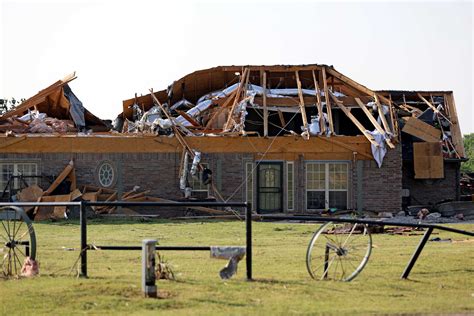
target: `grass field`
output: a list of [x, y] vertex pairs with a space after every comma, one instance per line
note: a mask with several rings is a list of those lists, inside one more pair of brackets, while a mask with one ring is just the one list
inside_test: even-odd
[[[466, 236], [440, 232], [432, 237], [451, 238], [456, 242], [429, 242], [413, 270], [409, 280], [400, 280], [400, 276], [420, 238], [416, 236], [373, 235], [373, 252], [368, 264], [362, 273], [352, 282], [314, 281], [307, 274], [304, 260], [307, 245], [318, 224], [266, 223], [254, 223], [254, 282], [245, 281], [245, 264], [240, 262], [238, 274], [231, 280], [221, 281], [217, 273], [226, 264], [224, 260], [210, 259], [208, 252], [163, 252], [165, 259], [171, 263], [178, 281], [159, 280], [158, 285], [161, 299], [142, 298], [140, 285], [141, 251], [89, 251], [89, 279], [75, 278], [76, 270], [70, 271], [78, 257], [79, 251], [68, 251], [63, 248], [79, 248], [79, 226], [77, 222], [57, 223], [34, 223], [38, 244], [37, 257], [40, 264], [40, 276], [30, 279], [0, 279], [0, 311], [3, 315], [26, 314], [131, 314], [190, 315], [234, 315], [257, 314], [261, 315], [306, 314], [423, 314], [444, 313], [474, 314], [474, 239], [467, 240]], [[143, 238], [157, 238], [161, 245], [245, 245], [244, 222], [155, 222], [91, 221], [88, 230], [89, 242], [99, 245], [140, 245]], [[455, 225], [459, 229], [474, 230], [474, 225]]]

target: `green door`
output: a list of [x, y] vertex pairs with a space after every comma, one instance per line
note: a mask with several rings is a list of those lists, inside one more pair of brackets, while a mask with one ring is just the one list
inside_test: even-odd
[[282, 202], [283, 168], [283, 162], [263, 162], [258, 165], [257, 172], [257, 204], [258, 206], [257, 211], [261, 213], [267, 213], [282, 212]]

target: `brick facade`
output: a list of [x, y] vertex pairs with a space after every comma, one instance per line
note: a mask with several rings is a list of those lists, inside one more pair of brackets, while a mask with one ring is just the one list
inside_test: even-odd
[[403, 188], [409, 190], [410, 194], [410, 204], [415, 205], [431, 205], [444, 200], [459, 200], [459, 169], [460, 167], [458, 162], [445, 162], [444, 167], [444, 179], [436, 179], [420, 180], [414, 179], [413, 161], [406, 160], [403, 165]]
[[[0, 161], [11, 160], [37, 161], [41, 173], [47, 175], [57, 175], [66, 165], [72, 157], [75, 162], [77, 179], [79, 187], [86, 184], [99, 186], [97, 170], [102, 161], [109, 161], [114, 167], [116, 173], [113, 188], [120, 193], [131, 190], [134, 186], [139, 185], [142, 190], [150, 190], [150, 195], [170, 199], [178, 199], [183, 197], [179, 189], [179, 166], [181, 162], [180, 153], [48, 153], [26, 154], [0, 154]], [[398, 212], [401, 208], [402, 170], [400, 150], [398, 146], [395, 150], [389, 150], [384, 160], [382, 168], [378, 168], [375, 162], [366, 160], [360, 161], [363, 165], [362, 180], [362, 199], [358, 198], [358, 180], [357, 163], [347, 161], [349, 168], [349, 185], [348, 204], [349, 208], [358, 209], [357, 201], [362, 201], [364, 210], [391, 212]], [[255, 161], [253, 154], [245, 153], [229, 153], [209, 154], [203, 153], [202, 162], [208, 163], [209, 167], [213, 172], [214, 183], [224, 198], [233, 201], [242, 201], [246, 199], [245, 171], [246, 162]], [[294, 161], [295, 213], [306, 211], [306, 161], [303, 155], [299, 155], [298, 159]], [[284, 166], [284, 179], [283, 192], [286, 192], [286, 169]], [[286, 194], [284, 194], [283, 203], [284, 210], [286, 210]], [[256, 180], [253, 185], [254, 198], [256, 195]], [[426, 190], [421, 187], [416, 188], [421, 191]], [[452, 174], [448, 171], [450, 179]]]

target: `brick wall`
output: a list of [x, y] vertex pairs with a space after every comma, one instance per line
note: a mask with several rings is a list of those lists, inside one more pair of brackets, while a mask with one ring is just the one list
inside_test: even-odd
[[[402, 208], [402, 199], [401, 195], [402, 185], [402, 166], [401, 149], [399, 145], [394, 149], [388, 149], [381, 168], [378, 167], [375, 161], [363, 161], [363, 179], [362, 184], [363, 190], [362, 194], [363, 204], [363, 210], [382, 212], [399, 212]], [[355, 171], [353, 175], [354, 179], [353, 184], [353, 192], [357, 192], [357, 172]], [[356, 196], [353, 200], [357, 201]]]
[[426, 180], [418, 179], [414, 179], [413, 161], [404, 161], [403, 172], [403, 188], [410, 190], [410, 204], [413, 205], [434, 204], [443, 200], [451, 199], [454, 200], [458, 199], [459, 180], [457, 175], [459, 170], [459, 163], [455, 162], [445, 162], [444, 167], [444, 179], [430, 179]]
[[[135, 185], [139, 185], [142, 190], [151, 190], [150, 195], [170, 199], [178, 199], [183, 197], [179, 189], [179, 166], [181, 161], [180, 153], [135, 153], [131, 154], [119, 153], [44, 153], [40, 154], [0, 154], [0, 160], [39, 160], [39, 169], [42, 174], [49, 175], [56, 175], [64, 168], [71, 158], [75, 160], [77, 180], [79, 187], [86, 184], [99, 186], [97, 175], [97, 168], [104, 161], [109, 161], [114, 165], [116, 173], [115, 180], [112, 188], [122, 192], [130, 191]], [[401, 208], [401, 190], [402, 186], [401, 159], [400, 151], [398, 147], [394, 150], [389, 150], [385, 158], [382, 168], [379, 169], [373, 161], [363, 161], [363, 210], [398, 212]], [[253, 161], [253, 154], [243, 153], [209, 154], [203, 153], [202, 161], [208, 163], [210, 168], [213, 172], [214, 183], [225, 199], [231, 197], [230, 201], [245, 201], [245, 161]], [[305, 159], [301, 154], [298, 159], [294, 161], [295, 203], [295, 212], [301, 212], [306, 211], [305, 190]], [[357, 208], [357, 183], [358, 179], [355, 164], [349, 163], [349, 207]], [[284, 197], [283, 204], [286, 210], [286, 201]]]

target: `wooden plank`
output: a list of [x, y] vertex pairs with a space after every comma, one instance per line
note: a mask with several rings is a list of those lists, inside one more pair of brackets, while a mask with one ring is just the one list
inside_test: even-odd
[[2, 149], [18, 143], [22, 142], [26, 140], [26, 136], [23, 136], [19, 137], [15, 137], [13, 138], [9, 137], [8, 140], [0, 144], [0, 149]]
[[367, 134], [367, 130], [347, 108], [330, 92], [330, 95], [336, 104], [336, 105], [340, 107], [343, 111], [351, 120], [361, 132], [369, 141], [371, 144], [377, 147], [379, 146], [378, 143], [374, 140], [373, 136], [368, 133]]
[[373, 156], [368, 154], [353, 146], [351, 146], [342, 142], [340, 142], [333, 138], [336, 138], [334, 137], [330, 137], [320, 136], [319, 139], [335, 144], [341, 147], [350, 150], [352, 154], [353, 153], [355, 152], [360, 155], [371, 160], [373, 159]]
[[176, 110], [176, 112], [180, 115], [186, 120], [194, 126], [196, 127], [200, 127], [201, 125], [195, 119], [191, 117], [185, 112], [180, 110]]
[[[359, 91], [369, 96], [374, 96], [375, 92], [368, 88], [360, 84], [335, 70], [335, 69], [328, 67], [326, 69], [329, 74], [333, 76]], [[389, 100], [385, 97], [381, 95], [379, 95], [380, 99], [384, 102], [389, 103]]]
[[63, 86], [69, 82], [77, 78], [75, 72], [71, 74], [40, 91], [35, 95], [22, 102], [19, 106], [12, 110], [3, 114], [1, 117], [11, 117], [16, 115], [20, 116], [25, 113], [28, 109], [32, 108], [45, 101], [45, 99], [48, 95], [53, 94], [57, 91], [62, 89]]
[[239, 102], [242, 89], [249, 76], [250, 72], [248, 68], [245, 68], [239, 85], [237, 89], [236, 96], [233, 103], [228, 116], [228, 119], [223, 129], [225, 130], [229, 130], [230, 128], [231, 123], [233, 120], [233, 116], [235, 109], [235, 108], [238, 103]]
[[[365, 105], [359, 98], [355, 98], [356, 101], [360, 107], [364, 112], [374, 126], [380, 134], [384, 135], [385, 134], [385, 130], [380, 126], [375, 118], [370, 112]], [[393, 149], [395, 147], [391, 141], [391, 140], [387, 138], [385, 140], [388, 146]]]
[[318, 111], [319, 119], [320, 129], [322, 132], [322, 134], [326, 134], [326, 126], [323, 113], [321, 99], [319, 86], [318, 82], [316, 78], [315, 72], [316, 71], [312, 70], [312, 74], [315, 88], [316, 102], [316, 106]]
[[417, 93], [418, 97], [424, 102], [436, 113], [440, 113], [438, 109], [427, 100], [419, 93]]
[[416, 143], [413, 143], [414, 163], [415, 179], [439, 179], [444, 178], [444, 161], [442, 153], [441, 146], [439, 142], [420, 142]]
[[58, 176], [50, 186], [43, 194], [43, 196], [47, 196], [49, 195], [58, 187], [61, 182], [65, 180], [74, 169], [74, 163], [72, 159], [69, 163]]
[[465, 149], [464, 147], [462, 135], [460, 128], [454, 97], [452, 93], [446, 96], [447, 103], [446, 105], [449, 110], [450, 115], [451, 123], [450, 129], [452, 138], [452, 142], [458, 154], [462, 157], [466, 157]]
[[334, 130], [332, 116], [331, 106], [330, 102], [329, 91], [327, 85], [326, 71], [326, 67], [322, 67], [322, 73], [324, 92], [326, 105], [327, 115], [329, 123], [329, 126], [331, 134], [334, 134]]
[[406, 119], [405, 125], [402, 130], [402, 131], [423, 140], [427, 142], [437, 142], [441, 140], [441, 131], [426, 123], [414, 117], [410, 117]]
[[262, 76], [262, 80], [263, 96], [262, 94], [263, 102], [263, 117], [264, 133], [264, 137], [268, 137], [268, 117], [267, 98], [266, 88], [267, 86], [267, 73], [264, 71], [263, 70]]
[[225, 100], [224, 102], [218, 110], [214, 112], [210, 120], [207, 122], [205, 131], [209, 129], [210, 128], [212, 123], [217, 119], [222, 112], [222, 111], [226, 110], [227, 106], [235, 99], [237, 92], [237, 90], [234, 90]]
[[306, 114], [303, 96], [301, 84], [298, 71], [295, 71], [296, 80], [298, 91], [299, 101], [299, 105], [303, 123], [304, 129], [306, 132], [308, 128], [308, 126], [307, 118]]
[[377, 105], [379, 117], [380, 117], [386, 133], [393, 134], [391, 130], [390, 126], [387, 121], [385, 115], [383, 111], [383, 108], [381, 104], [377, 95], [378, 94], [374, 94], [374, 98]]
[[[120, 152], [127, 153], [168, 153], [179, 154], [183, 151], [180, 143], [175, 137], [161, 136], [122, 136], [109, 137], [64, 137], [60, 136], [44, 137], [27, 137], [25, 141], [17, 145], [12, 145], [1, 152], [6, 153], [32, 153], [36, 154], [47, 153], [112, 153]], [[298, 137], [298, 141], [292, 136], [280, 136], [266, 139], [262, 137], [205, 137], [191, 137], [187, 138], [188, 145], [201, 152], [210, 153], [241, 153], [258, 151], [263, 152], [286, 152], [321, 152], [321, 141], [317, 139], [306, 141]], [[363, 147], [369, 143], [363, 135], [358, 136], [340, 136], [337, 140], [349, 144], [358, 144]]]
[[282, 126], [282, 128], [285, 128], [286, 126], [286, 122], [284, 118], [283, 112], [279, 110], [277, 111], [279, 116], [280, 122]]

